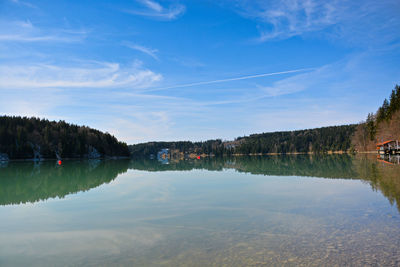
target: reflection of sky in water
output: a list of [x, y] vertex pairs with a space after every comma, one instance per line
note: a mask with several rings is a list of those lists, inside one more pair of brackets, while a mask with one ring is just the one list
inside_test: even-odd
[[0, 206], [0, 265], [53, 265], [53, 263], [79, 265], [119, 264], [126, 265], [179, 265], [185, 261], [199, 266], [212, 263], [234, 265], [247, 265], [267, 262], [271, 264], [310, 263], [314, 264], [355, 263], [359, 264], [378, 263], [390, 264], [400, 260], [400, 253], [395, 249], [400, 243], [400, 218], [396, 207], [389, 204], [387, 199], [364, 182], [357, 180], [327, 179], [298, 177], [254, 175], [227, 170], [216, 172], [202, 170], [154, 172], [130, 170], [109, 183], [101, 185], [88, 191], [68, 195], [61, 199], [50, 199], [31, 204]]

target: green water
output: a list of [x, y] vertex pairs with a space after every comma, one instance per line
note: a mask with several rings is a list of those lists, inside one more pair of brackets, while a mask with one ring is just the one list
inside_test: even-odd
[[33, 163], [29, 162], [14, 162], [0, 165], [0, 266], [345, 266], [400, 266], [400, 166], [379, 161], [374, 157], [339, 155], [315, 156], [296, 156], [243, 157], [172, 162], [164, 164], [151, 160], [131, 161], [127, 160], [103, 161], [65, 161], [60, 167], [54, 162]]

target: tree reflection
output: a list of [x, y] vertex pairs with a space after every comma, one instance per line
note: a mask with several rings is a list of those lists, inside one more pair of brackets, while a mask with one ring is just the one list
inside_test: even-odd
[[31, 162], [12, 162], [0, 169], [0, 205], [17, 204], [38, 201], [57, 197], [62, 198], [69, 194], [88, 190], [96, 187], [104, 183], [108, 183], [117, 177], [118, 175], [127, 171], [129, 164], [128, 160], [108, 161], [66, 161], [60, 166], [56, 165], [55, 162], [43, 162], [39, 164], [35, 164]]

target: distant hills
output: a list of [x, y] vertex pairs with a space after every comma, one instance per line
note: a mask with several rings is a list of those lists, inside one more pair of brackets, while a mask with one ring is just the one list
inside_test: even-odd
[[351, 138], [356, 128], [356, 124], [348, 125], [325, 127], [304, 130], [253, 134], [248, 137], [238, 138], [240, 145], [235, 148], [235, 152], [241, 154], [255, 154], [278, 153], [315, 153], [341, 151], [348, 151], [351, 147]]
[[199, 155], [216, 155], [214, 156], [240, 154], [246, 155], [255, 154], [265, 154], [306, 153], [345, 152], [352, 148], [351, 139], [357, 127], [357, 124], [347, 125], [326, 127], [304, 130], [277, 132], [254, 134], [249, 136], [236, 138], [234, 141], [210, 140], [203, 142], [191, 142], [187, 141], [173, 142], [151, 142], [134, 145], [130, 145], [129, 148], [133, 156], [142, 156], [149, 157], [156, 154], [160, 149], [169, 148], [171, 157], [183, 157], [194, 154]]

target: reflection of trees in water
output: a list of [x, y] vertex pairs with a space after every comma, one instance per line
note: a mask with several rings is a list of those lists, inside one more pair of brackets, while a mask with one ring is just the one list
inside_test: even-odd
[[184, 160], [175, 162], [171, 162], [167, 165], [161, 164], [154, 160], [149, 160], [145, 159], [132, 161], [130, 167], [134, 169], [153, 171], [182, 170], [202, 169], [213, 170], [222, 170], [225, 168], [230, 168], [235, 169], [240, 172], [247, 172], [255, 174], [286, 176], [310, 176], [332, 178], [355, 178], [357, 175], [352, 167], [352, 157], [348, 155], [287, 155], [285, 156], [251, 156], [220, 158], [205, 158], [201, 160]]
[[175, 161], [171, 160], [168, 164], [163, 164], [157, 160], [145, 159], [138, 159], [132, 160], [130, 164], [130, 168], [138, 170], [142, 170], [151, 172], [164, 171], [186, 171], [196, 169], [204, 169], [214, 171], [222, 171], [224, 167], [224, 164], [227, 160], [227, 158], [218, 158], [212, 157], [214, 158], [206, 158], [199, 160], [195, 159], [187, 160], [179, 160]]
[[378, 161], [374, 158], [363, 156], [365, 157], [359, 157], [354, 163], [358, 174], [359, 174], [358, 178], [367, 181], [375, 191], [380, 191], [389, 200], [392, 205], [396, 202], [398, 210], [400, 211], [400, 165], [389, 164], [384, 162]]
[[351, 167], [352, 163], [350, 155], [322, 155], [318, 156], [314, 155], [287, 155], [285, 156], [255, 157], [248, 157], [241, 159], [237, 159], [233, 168], [234, 168], [241, 172], [249, 172], [253, 174], [258, 174], [282, 176], [306, 176], [330, 178], [353, 178], [357, 175]]
[[58, 166], [53, 162], [44, 162], [40, 164], [35, 164], [31, 162], [27, 162], [9, 163], [8, 166], [0, 169], [0, 205], [16, 204], [30, 202], [34, 202], [45, 199], [58, 197], [62, 198], [69, 194], [81, 191], [85, 191], [111, 181], [117, 177], [118, 175], [127, 171], [129, 164], [129, 160], [111, 160], [109, 161], [66, 161], [62, 166]]
[[173, 162], [167, 165], [161, 164], [154, 160], [150, 160], [144, 159], [131, 162], [130, 168], [141, 170], [154, 171], [161, 171], [184, 170], [200, 169], [215, 170], [219, 171], [225, 168], [229, 168], [234, 169], [240, 172], [276, 176], [302, 176], [328, 178], [334, 179], [338, 178], [347, 179], [359, 179], [365, 181], [371, 185], [372, 189], [381, 191], [384, 196], [388, 198], [391, 204], [396, 203], [400, 212], [400, 165], [392, 165], [377, 160], [375, 155], [359, 155], [355, 156], [344, 154], [334, 154], [332, 155], [291, 155], [269, 156], [252, 156], [221, 158], [207, 158], [200, 160], [188, 160]]
[[256, 156], [215, 158], [206, 158], [199, 160], [170, 161], [167, 165], [160, 163], [156, 160], [143, 159], [139, 160], [114, 160], [106, 161], [102, 160], [88, 161], [66, 161], [62, 166], [58, 166], [53, 162], [44, 162], [39, 164], [27, 163], [8, 163], [8, 165], [0, 166], [0, 205], [16, 204], [37, 201], [57, 197], [61, 198], [69, 194], [88, 190], [113, 180], [120, 174], [126, 172], [128, 168], [149, 171], [186, 171], [196, 169], [203, 169], [213, 171], [221, 171], [225, 169], [234, 169], [240, 172], [277, 176], [302, 176], [328, 178], [358, 179], [363, 180], [370, 184], [373, 190], [379, 190], [392, 204], [396, 203], [400, 212], [400, 165], [392, 165], [377, 161], [375, 156], [327, 155], [287, 155], [285, 156]]

